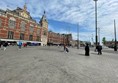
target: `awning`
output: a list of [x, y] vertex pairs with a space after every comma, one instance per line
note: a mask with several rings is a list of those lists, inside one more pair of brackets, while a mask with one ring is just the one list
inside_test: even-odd
[[18, 42], [19, 41], [24, 42], [37, 43], [41, 43], [43, 42], [35, 41], [30, 41], [24, 40], [20, 40], [8, 39], [0, 39], [2, 41], [14, 41]]

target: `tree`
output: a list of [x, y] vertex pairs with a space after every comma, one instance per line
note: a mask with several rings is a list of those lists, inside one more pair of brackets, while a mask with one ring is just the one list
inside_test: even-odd
[[104, 36], [102, 39], [103, 44], [105, 45], [106, 42], [106, 38]]

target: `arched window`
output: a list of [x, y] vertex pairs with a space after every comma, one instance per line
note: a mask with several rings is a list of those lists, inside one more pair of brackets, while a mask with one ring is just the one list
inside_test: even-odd
[[33, 35], [29, 35], [29, 40], [32, 41], [33, 39]]
[[16, 23], [16, 19], [12, 17], [10, 17], [9, 22], [9, 28], [13, 28], [14, 30]]
[[22, 33], [20, 33], [20, 40], [24, 40], [24, 34]]
[[26, 25], [26, 24], [23, 20], [20, 25], [21, 31], [25, 31]]
[[8, 31], [8, 39], [13, 39], [14, 37], [14, 32], [12, 31]]
[[40, 36], [37, 36], [37, 37], [36, 41], [40, 41]]

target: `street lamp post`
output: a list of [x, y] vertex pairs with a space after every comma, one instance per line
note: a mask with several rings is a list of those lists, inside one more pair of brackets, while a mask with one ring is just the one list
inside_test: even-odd
[[98, 42], [97, 29], [97, 1], [99, 0], [94, 0], [95, 2], [95, 31], [96, 29], [95, 33], [96, 35], [95, 34], [96, 45], [97, 47]]
[[79, 25], [78, 23], [77, 32], [77, 49], [79, 49]]
[[99, 42], [100, 45], [100, 28], [98, 28], [98, 32]]
[[117, 43], [116, 32], [116, 28], [115, 19], [114, 22], [114, 30], [115, 40], [114, 51], [117, 51]]
[[92, 42], [92, 45], [94, 45], [93, 37], [93, 33], [91, 38]]

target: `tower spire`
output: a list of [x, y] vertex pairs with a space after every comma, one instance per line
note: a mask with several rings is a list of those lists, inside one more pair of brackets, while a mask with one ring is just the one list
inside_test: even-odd
[[44, 9], [44, 13], [41, 19], [42, 20], [46, 20], [46, 11]]
[[46, 12], [44, 9], [44, 14], [45, 16]]
[[43, 23], [43, 22], [47, 23], [46, 14], [46, 13], [44, 9], [44, 15], [43, 13], [42, 17], [40, 21], [42, 27]]
[[28, 10], [27, 9], [27, 5], [25, 1], [24, 7], [24, 11]]

